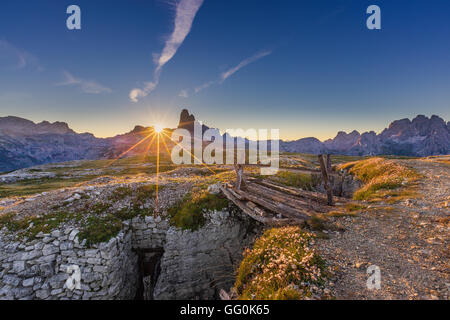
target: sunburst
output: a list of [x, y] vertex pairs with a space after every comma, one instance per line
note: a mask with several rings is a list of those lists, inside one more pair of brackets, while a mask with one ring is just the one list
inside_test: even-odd
[[217, 173], [208, 166], [208, 165], [201, 161], [191, 152], [183, 147], [170, 136], [166, 132], [163, 126], [159, 124], [155, 124], [148, 134], [135, 144], [117, 157], [109, 162], [105, 167], [108, 167], [134, 149], [149, 139], [148, 144], [145, 148], [145, 151], [143, 155], [143, 159], [145, 159], [145, 156], [149, 153], [154, 141], [156, 140], [156, 187], [155, 208], [155, 212], [159, 212], [159, 185], [160, 163], [160, 143], [162, 142], [165, 149], [170, 156], [170, 151], [166, 143], [165, 138], [180, 146], [184, 151], [189, 153], [196, 159], [205, 167], [214, 174]]

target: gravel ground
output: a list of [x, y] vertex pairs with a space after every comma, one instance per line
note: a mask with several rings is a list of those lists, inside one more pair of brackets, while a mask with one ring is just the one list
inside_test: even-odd
[[[392, 205], [384, 203], [370, 204], [367, 210], [356, 217], [333, 218], [330, 223], [342, 231], [329, 231], [330, 239], [319, 239], [316, 243], [317, 249], [328, 262], [335, 273], [334, 286], [333, 290], [337, 299], [449, 299], [450, 282], [449, 217], [450, 186], [449, 165], [431, 159], [427, 160], [401, 160], [403, 164], [411, 166], [425, 176], [420, 182], [421, 197]], [[381, 276], [380, 289], [367, 289], [368, 277], [367, 268], [372, 265], [379, 266]]]

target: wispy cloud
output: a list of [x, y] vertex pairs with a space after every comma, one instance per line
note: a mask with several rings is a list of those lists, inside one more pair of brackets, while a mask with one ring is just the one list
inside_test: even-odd
[[210, 81], [208, 82], [207, 82], [199, 86], [194, 89], [195, 93], [197, 93], [209, 87], [217, 82], [218, 81]]
[[205, 83], [199, 86], [194, 89], [195, 93], [197, 93], [211, 86], [212, 85], [217, 83], [222, 84], [224, 81], [244, 67], [262, 58], [271, 54], [273, 52], [266, 50], [268, 51], [263, 51], [256, 54], [242, 61], [237, 65], [220, 74], [219, 80], [211, 81]]
[[178, 96], [184, 98], [188, 98], [189, 96], [188, 91], [186, 89], [182, 89], [184, 90], [181, 90]]
[[164, 65], [173, 58], [179, 48], [191, 30], [194, 19], [204, 0], [180, 0], [176, 5], [176, 12], [174, 24], [174, 29], [172, 33], [168, 38], [160, 55], [155, 55], [154, 60], [156, 67], [154, 74], [154, 80], [145, 84], [143, 88], [136, 88], [131, 90], [129, 96], [131, 101], [138, 102], [138, 99], [146, 96], [155, 89], [159, 82], [160, 74]]
[[0, 60], [2, 57], [11, 58], [11, 56], [14, 60], [15, 67], [19, 69], [23, 69], [27, 67], [32, 67], [39, 71], [43, 71], [44, 69], [39, 63], [38, 59], [33, 55], [23, 50], [18, 48], [7, 41], [3, 40], [0, 40]]
[[95, 81], [89, 80], [85, 80], [74, 76], [70, 73], [66, 71], [63, 71], [64, 81], [60, 83], [56, 84], [59, 86], [76, 86], [80, 87], [83, 92], [87, 93], [92, 94], [111, 93], [113, 91], [111, 89], [102, 85]]
[[225, 81], [225, 80], [244, 67], [262, 58], [271, 54], [273, 52], [269, 51], [264, 51], [259, 53], [258, 53], [244, 60], [234, 67], [221, 74], [221, 82]]

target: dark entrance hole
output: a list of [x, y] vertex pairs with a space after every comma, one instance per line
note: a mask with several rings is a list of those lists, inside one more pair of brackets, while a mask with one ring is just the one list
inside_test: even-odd
[[138, 249], [134, 250], [138, 256], [138, 286], [136, 292], [135, 300], [153, 300], [153, 292], [160, 273], [160, 264], [162, 256], [164, 252], [162, 248], [158, 248], [154, 249]]

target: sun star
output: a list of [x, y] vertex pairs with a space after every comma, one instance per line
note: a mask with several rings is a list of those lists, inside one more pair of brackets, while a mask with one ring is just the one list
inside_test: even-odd
[[155, 124], [154, 127], [154, 131], [157, 133], [161, 133], [163, 131], [163, 127], [161, 125], [157, 124]]

